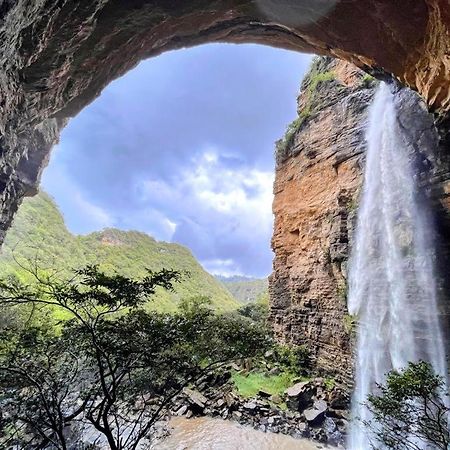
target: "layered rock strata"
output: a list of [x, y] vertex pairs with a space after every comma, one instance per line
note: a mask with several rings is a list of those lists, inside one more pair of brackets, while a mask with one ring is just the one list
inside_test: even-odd
[[108, 0], [2, 0], [0, 4], [0, 243], [23, 196], [35, 193], [41, 172], [64, 124], [97, 96], [108, 83], [133, 67], [141, 60], [169, 50], [210, 42], [255, 42], [305, 52], [330, 55], [349, 61], [381, 77], [391, 74], [420, 93], [430, 109], [445, 115], [450, 107], [449, 33], [450, 11], [447, 0], [284, 0], [194, 0], [136, 0], [130, 1]]
[[[351, 64], [325, 57], [316, 59], [309, 73], [303, 82], [298, 100], [298, 118], [288, 127], [285, 137], [277, 143], [273, 209], [275, 222], [272, 246], [275, 254], [274, 271], [270, 279], [271, 319], [276, 336], [283, 341], [307, 346], [318, 369], [350, 385], [352, 378], [352, 339], [356, 319], [348, 315], [346, 302], [347, 286], [347, 264], [363, 175], [366, 144], [364, 137], [368, 109], [378, 83]], [[408, 148], [424, 193], [435, 214], [438, 231], [439, 259], [445, 264], [448, 254], [448, 232], [450, 175], [448, 154], [440, 143], [433, 119], [418, 96], [410, 90], [393, 85], [397, 93], [398, 120], [405, 132], [405, 144]], [[441, 281], [442, 293], [445, 285]]]

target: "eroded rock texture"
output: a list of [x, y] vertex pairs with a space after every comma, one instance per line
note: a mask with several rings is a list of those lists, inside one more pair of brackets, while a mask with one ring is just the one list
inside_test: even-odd
[[0, 243], [22, 197], [34, 193], [49, 152], [65, 122], [96, 97], [108, 82], [124, 73], [142, 60], [168, 50], [209, 42], [257, 42], [301, 51], [332, 55], [347, 60], [380, 76], [391, 74], [420, 92], [431, 109], [445, 113], [450, 107], [449, 38], [450, 10], [447, 0], [247, 0], [82, 0], [0, 0]]
[[[271, 318], [276, 335], [280, 340], [297, 344], [304, 344], [311, 350], [314, 361], [318, 368], [344, 382], [350, 384], [352, 379], [351, 345], [354, 319], [348, 316], [346, 303], [347, 285], [347, 263], [363, 174], [366, 145], [364, 135], [368, 111], [377, 83], [354, 66], [331, 58], [318, 58], [303, 83], [299, 100], [299, 118], [291, 124], [284, 139], [277, 143], [277, 156], [274, 205], [275, 225], [272, 246], [275, 253], [274, 270], [270, 280]], [[397, 93], [398, 120], [405, 131], [405, 140], [425, 195], [434, 212], [439, 233], [439, 256], [445, 269], [449, 242], [448, 233], [450, 172], [448, 154], [440, 144], [433, 119], [418, 96], [410, 90], [393, 85]], [[442, 294], [444, 286], [441, 279]]]

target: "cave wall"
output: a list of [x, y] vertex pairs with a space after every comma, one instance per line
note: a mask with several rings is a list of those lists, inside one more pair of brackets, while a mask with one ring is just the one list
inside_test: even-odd
[[[364, 134], [370, 104], [378, 83], [351, 64], [327, 57], [316, 58], [309, 73], [303, 81], [298, 99], [298, 118], [290, 125], [284, 138], [277, 143], [273, 209], [275, 220], [272, 248], [275, 254], [274, 269], [269, 285], [271, 311], [270, 316], [275, 334], [280, 341], [307, 346], [318, 369], [351, 386], [352, 380], [352, 345], [355, 323], [347, 312], [347, 261], [349, 256], [364, 168], [366, 144]], [[442, 300], [448, 298], [445, 284], [450, 242], [448, 230], [450, 181], [449, 156], [445, 146], [440, 142], [434, 119], [419, 96], [408, 89], [392, 83], [391, 88], [396, 91], [398, 119], [405, 133], [405, 141], [427, 204], [434, 213], [438, 247], [437, 259], [442, 263], [439, 284]], [[447, 316], [443, 316], [448, 328]]]
[[24, 195], [34, 195], [51, 148], [57, 141], [61, 128], [86, 105], [98, 96], [108, 83], [132, 68], [140, 61], [166, 51], [209, 42], [260, 43], [299, 51], [333, 56], [349, 61], [379, 77], [392, 75], [421, 94], [430, 109], [439, 113], [444, 121], [450, 106], [450, 42], [449, 36], [450, 10], [447, 0], [285, 0], [126, 0], [0, 0], [0, 244]]

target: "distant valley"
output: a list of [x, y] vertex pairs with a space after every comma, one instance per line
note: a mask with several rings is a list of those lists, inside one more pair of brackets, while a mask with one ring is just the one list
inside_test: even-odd
[[243, 276], [233, 276], [229, 277], [223, 276], [216, 276], [217, 279], [222, 282], [227, 289], [233, 296], [237, 300], [241, 303], [245, 304], [246, 303], [255, 302], [268, 303], [268, 278], [255, 278]]
[[12, 226], [8, 233], [0, 255], [0, 276], [15, 275], [25, 281], [30, 281], [31, 275], [17, 264], [26, 265], [31, 261], [37, 261], [39, 267], [50, 270], [57, 269], [64, 275], [75, 269], [91, 264], [99, 265], [104, 271], [115, 271], [129, 277], [142, 277], [146, 272], [146, 268], [156, 271], [164, 268], [177, 270], [185, 274], [181, 283], [177, 284], [173, 293], [160, 289], [149, 304], [149, 308], [164, 311], [176, 311], [178, 302], [182, 299], [197, 296], [207, 296], [211, 298], [213, 307], [219, 311], [233, 310], [239, 307], [239, 302], [235, 299], [246, 297], [237, 292], [234, 285], [224, 284], [203, 269], [188, 248], [177, 244], [157, 241], [145, 233], [134, 231], [124, 231], [111, 228], [85, 235], [74, 235], [70, 233], [57, 206], [50, 196], [42, 192], [36, 196], [25, 199], [19, 210]]

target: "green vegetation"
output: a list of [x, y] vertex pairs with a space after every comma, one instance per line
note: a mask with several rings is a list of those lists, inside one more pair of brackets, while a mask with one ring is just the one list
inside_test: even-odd
[[353, 315], [347, 314], [345, 315], [344, 316], [344, 326], [345, 330], [349, 335], [353, 336], [356, 332], [357, 321], [357, 317]]
[[295, 119], [288, 125], [286, 129], [285, 134], [282, 139], [276, 141], [276, 148], [277, 154], [284, 154], [293, 143], [296, 133], [298, 132], [306, 117], [301, 115]]
[[324, 381], [325, 386], [328, 391], [332, 391], [336, 385], [336, 380], [333, 378], [325, 378]]
[[218, 276], [219, 281], [221, 281], [229, 292], [241, 303], [255, 302], [261, 302], [268, 301], [268, 279], [266, 278], [261, 279], [242, 277], [230, 277], [230, 278]]
[[358, 197], [354, 197], [348, 202], [347, 207], [348, 211], [350, 212], [357, 211], [357, 210], [359, 206], [359, 201]]
[[52, 199], [43, 192], [34, 197], [25, 199], [18, 212], [12, 227], [7, 234], [0, 258], [0, 276], [16, 275], [22, 281], [30, 281], [29, 273], [17, 264], [28, 265], [30, 261], [36, 261], [40, 268], [56, 269], [67, 275], [74, 269], [91, 264], [97, 265], [107, 273], [117, 272], [129, 277], [141, 277], [146, 275], [146, 268], [156, 271], [166, 268], [176, 270], [183, 275], [182, 281], [171, 291], [158, 289], [152, 301], [147, 304], [148, 308], [164, 312], [168, 311], [175, 312], [181, 299], [200, 295], [210, 297], [214, 308], [220, 311], [232, 310], [240, 306], [229, 292], [211, 275], [207, 273], [195, 259], [189, 250], [181, 245], [157, 241], [143, 232], [107, 229], [84, 236], [74, 236], [67, 230], [62, 216]]
[[[369, 396], [366, 405], [373, 415], [373, 419], [363, 423], [373, 432], [375, 441], [372, 448], [383, 447], [396, 450], [416, 450], [420, 448], [429, 448], [447, 450], [450, 446], [450, 432], [448, 426], [450, 418], [450, 411], [446, 397], [450, 394], [446, 393], [444, 378], [433, 372], [432, 365], [423, 361], [415, 363], [410, 362], [407, 367], [399, 371], [392, 371], [388, 374], [385, 384], [379, 385], [379, 394]], [[418, 441], [424, 445], [417, 445]]]
[[261, 303], [250, 303], [239, 307], [238, 312], [239, 314], [250, 319], [256, 323], [263, 325], [266, 323], [268, 314], [268, 305]]
[[321, 66], [322, 62], [321, 58], [314, 59], [309, 72], [304, 79], [302, 86], [302, 90], [305, 96], [304, 104], [299, 113], [298, 117], [287, 126], [284, 137], [276, 142], [276, 148], [277, 154], [285, 154], [288, 149], [292, 146], [295, 136], [307, 119], [311, 117], [313, 113], [315, 99], [317, 90], [322, 83], [326, 83], [336, 79], [336, 73], [333, 71], [324, 71]]
[[348, 286], [346, 281], [345, 281], [340, 285], [338, 286], [337, 290], [338, 296], [340, 299], [346, 303], [347, 302], [348, 292]]
[[[135, 449], [145, 440], [151, 439], [152, 426], [166, 414], [174, 399], [185, 387], [194, 385], [205, 375], [233, 361], [261, 356], [271, 343], [264, 329], [236, 314], [217, 314], [212, 311], [205, 296], [182, 302], [179, 313], [148, 312], [143, 308], [158, 289], [173, 290], [181, 278], [178, 272], [166, 269], [156, 272], [146, 271], [146, 275], [138, 280], [115, 274], [109, 275], [93, 266], [88, 266], [61, 280], [37, 268], [28, 273], [34, 282], [25, 284], [16, 279], [0, 280], [0, 310], [31, 308], [23, 321], [17, 315], [3, 321], [0, 330], [0, 398], [2, 402], [2, 414], [0, 418], [0, 448], [38, 449], [51, 448], [63, 450], [82, 444], [83, 434], [76, 431], [86, 422], [101, 435], [112, 450]], [[64, 310], [73, 319], [62, 322], [56, 333], [51, 321], [31, 320], [38, 309], [43, 316], [48, 308]]]
[[309, 351], [306, 346], [297, 346], [293, 345], [291, 346], [278, 344], [274, 344], [271, 355], [266, 355], [266, 362], [280, 367], [283, 371], [292, 373], [298, 377], [306, 376], [310, 374], [311, 364], [311, 359]]
[[299, 114], [299, 120], [300, 122], [296, 125], [298, 130], [304, 121], [310, 117], [312, 113], [313, 105], [314, 100], [316, 92], [318, 88], [321, 83], [325, 83], [336, 79], [336, 74], [332, 71], [318, 72], [318, 70], [314, 64], [312, 68], [306, 79], [306, 88], [305, 90], [306, 100], [305, 104]]
[[293, 385], [296, 378], [294, 374], [288, 372], [284, 372], [277, 375], [269, 375], [265, 373], [253, 372], [247, 374], [243, 374], [239, 372], [236, 372], [232, 374], [232, 379], [235, 385], [238, 394], [245, 398], [255, 397], [260, 390], [271, 394], [272, 395], [282, 395], [286, 389]]
[[366, 74], [362, 77], [361, 82], [361, 86], [364, 88], [369, 88], [373, 86], [375, 84], [376, 80], [374, 77], [369, 74]]

